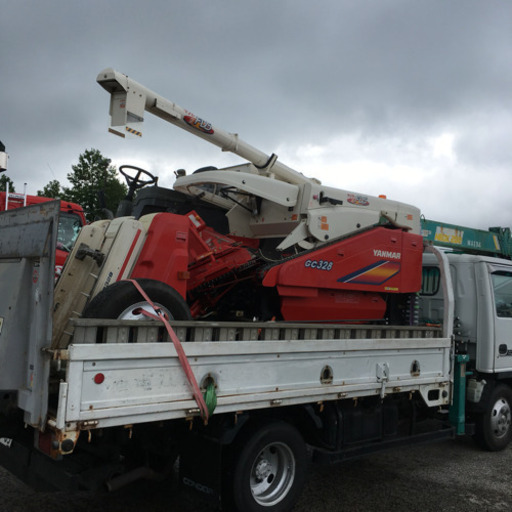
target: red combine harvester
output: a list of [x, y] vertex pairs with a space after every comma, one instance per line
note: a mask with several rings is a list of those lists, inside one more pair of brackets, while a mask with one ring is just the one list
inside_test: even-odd
[[[223, 169], [206, 167], [187, 175], [184, 170], [177, 171], [173, 190], [158, 186], [158, 179], [147, 171], [134, 166], [122, 166], [120, 170], [127, 180], [129, 191], [114, 220], [94, 223], [82, 232], [67, 270], [56, 291], [56, 310], [62, 310], [62, 324], [74, 311], [92, 317], [137, 318], [145, 303], [129, 279], [140, 280], [149, 296], [153, 298], [175, 319], [264, 320], [343, 322], [414, 323], [415, 297], [421, 286], [421, 264], [423, 241], [420, 232], [420, 210], [403, 203], [329, 187], [282, 164], [275, 155], [266, 155], [243, 141], [237, 135], [225, 132], [114, 70], [106, 69], [98, 77], [98, 81], [110, 94], [111, 132], [123, 136], [140, 136], [144, 112], [147, 111], [251, 162]], [[81, 296], [70, 306], [69, 293], [81, 289]], [[83, 278], [83, 288], [76, 286], [77, 276], [92, 274], [95, 278]]]

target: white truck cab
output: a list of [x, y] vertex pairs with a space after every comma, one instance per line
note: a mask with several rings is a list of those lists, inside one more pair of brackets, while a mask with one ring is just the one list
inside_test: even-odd
[[[469, 419], [474, 422], [476, 439], [487, 449], [495, 450], [504, 448], [510, 441], [512, 418], [512, 262], [506, 259], [471, 254], [447, 253], [454, 297], [454, 319], [453, 332], [456, 354], [466, 354], [469, 358], [467, 369], [466, 409]], [[436, 324], [443, 323], [443, 293], [441, 289], [441, 269], [433, 255], [424, 254], [423, 286], [420, 304], [420, 318], [426, 323]]]
[[[455, 311], [454, 336], [460, 348], [466, 350], [470, 357], [471, 368], [482, 373], [496, 373], [512, 372], [512, 262], [508, 260], [476, 255], [447, 253], [453, 284]], [[436, 323], [443, 321], [443, 293], [440, 287], [440, 270], [436, 259], [433, 255], [424, 254], [423, 286], [420, 315], [425, 321]]]

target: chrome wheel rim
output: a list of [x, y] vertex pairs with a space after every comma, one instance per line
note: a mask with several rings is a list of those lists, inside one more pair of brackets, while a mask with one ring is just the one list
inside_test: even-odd
[[[153, 308], [147, 301], [142, 301], [131, 305], [122, 312], [118, 317], [118, 319], [123, 320], [136, 320], [140, 321], [147, 320], [152, 320], [152, 318], [143, 314], [142, 311], [146, 311], [154, 316], [156, 314]], [[168, 319], [173, 319], [173, 317], [167, 308], [158, 303], [154, 303], [156, 307], [161, 309], [167, 316]]]
[[258, 455], [252, 467], [250, 477], [250, 485], [251, 491], [256, 502], [262, 506], [273, 506], [285, 498], [293, 484], [296, 470], [295, 463], [295, 458], [290, 448], [285, 443], [271, 443], [262, 449]]
[[491, 414], [491, 427], [494, 434], [497, 438], [501, 438], [505, 436], [509, 431], [511, 427], [512, 423], [512, 418], [510, 406], [508, 402], [504, 398], [500, 398], [494, 405]]

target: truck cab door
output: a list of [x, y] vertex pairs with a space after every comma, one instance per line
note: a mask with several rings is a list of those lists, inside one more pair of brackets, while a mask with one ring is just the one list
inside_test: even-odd
[[494, 371], [499, 372], [508, 371], [512, 371], [512, 266], [500, 265], [491, 264], [490, 267], [490, 281], [493, 293], [493, 302], [495, 323], [494, 336]]

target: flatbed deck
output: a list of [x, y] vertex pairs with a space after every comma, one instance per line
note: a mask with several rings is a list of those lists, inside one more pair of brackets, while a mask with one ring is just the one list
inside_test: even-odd
[[[202, 388], [209, 379], [214, 381], [217, 398], [216, 414], [261, 408], [301, 404], [374, 395], [383, 396], [400, 392], [420, 392], [428, 406], [448, 404], [450, 399], [451, 361], [451, 339], [441, 337], [437, 328], [298, 324], [184, 322], [180, 321], [173, 324], [197, 381]], [[80, 428], [94, 428], [197, 416], [199, 412], [173, 344], [166, 339], [167, 334], [154, 322], [140, 322], [113, 320], [75, 319], [75, 332], [72, 344], [66, 349], [51, 351], [54, 359], [60, 359], [66, 367], [66, 378], [61, 383], [56, 425], [57, 429]]]

